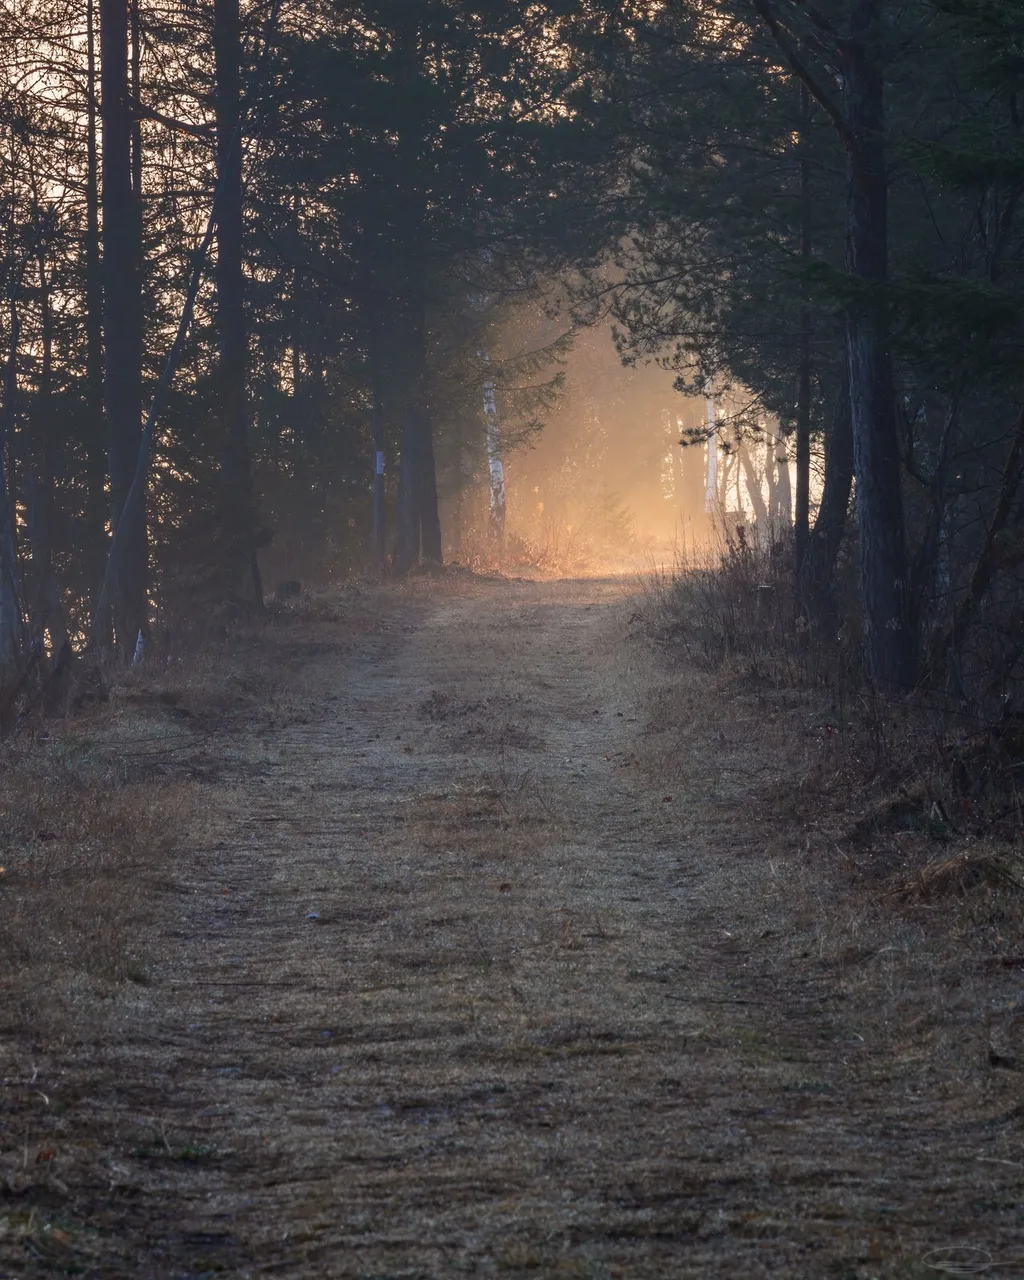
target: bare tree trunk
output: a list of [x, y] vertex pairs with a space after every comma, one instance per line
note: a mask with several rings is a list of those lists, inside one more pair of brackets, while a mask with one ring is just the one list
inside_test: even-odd
[[99, 178], [96, 61], [95, 32], [96, 0], [86, 0], [87, 48], [86, 202], [85, 263], [85, 429], [86, 453], [86, 507], [90, 541], [90, 558], [97, 591], [107, 551], [106, 520], [106, 486], [108, 459], [104, 435], [103, 285], [101, 259]]
[[498, 413], [494, 381], [486, 381], [483, 388], [483, 396], [488, 462], [490, 527], [491, 539], [499, 552], [504, 549], [506, 516], [506, 492], [503, 462], [500, 443]]
[[716, 405], [713, 391], [710, 382], [705, 390], [705, 405], [707, 432], [707, 456], [704, 510], [714, 518], [716, 509], [718, 486], [718, 450]]
[[834, 589], [834, 571], [846, 524], [853, 478], [853, 444], [850, 412], [848, 371], [844, 371], [834, 410], [831, 428], [826, 444], [825, 480], [817, 517], [801, 564], [800, 575], [801, 600], [818, 632], [831, 637], [837, 629]]
[[397, 501], [397, 522], [394, 567], [396, 574], [409, 573], [419, 560], [421, 548], [420, 493], [419, 476], [422, 464], [419, 457], [420, 439], [414, 406], [406, 404], [403, 411], [400, 447], [400, 465]]
[[55, 450], [52, 393], [53, 351], [53, 317], [50, 279], [47, 270], [45, 249], [40, 247], [37, 257], [41, 322], [41, 363], [39, 383], [33, 405], [35, 462], [29, 506], [29, 537], [32, 555], [31, 637], [33, 643], [41, 653], [45, 634], [49, 635], [52, 654], [56, 659], [68, 637], [58, 586], [54, 572], [52, 543], [55, 473]]
[[421, 439], [420, 504], [421, 538], [421, 549], [425, 559], [440, 565], [443, 561], [443, 551], [436, 478], [436, 463], [433, 446], [433, 426], [431, 417], [427, 409], [419, 408]]
[[[397, 532], [394, 566], [397, 573], [408, 573], [421, 557], [441, 564], [443, 557], [436, 480], [432, 420], [425, 401], [426, 347], [426, 312], [418, 279], [406, 279], [413, 295], [401, 310], [406, 319], [402, 384], [400, 393], [401, 449], [397, 520]], [[419, 267], [418, 259], [409, 276], [416, 277]]]
[[443, 559], [430, 414], [420, 404], [413, 403], [404, 407], [398, 503], [397, 535], [394, 567], [397, 574], [408, 573], [421, 558], [441, 564]]
[[848, 155], [848, 256], [850, 273], [867, 287], [863, 299], [853, 304], [848, 317], [847, 340], [866, 650], [869, 673], [879, 686], [896, 694], [909, 690], [916, 681], [916, 642], [909, 619], [900, 458], [895, 417], [895, 400], [884, 306], [877, 297], [877, 287], [888, 279], [887, 178], [884, 144], [885, 119], [882, 77], [878, 62], [881, 15], [881, 0], [857, 0], [851, 15], [849, 39], [844, 43], [843, 72], [845, 113], [852, 140]]
[[773, 529], [777, 521], [778, 499], [778, 479], [775, 455], [776, 441], [768, 428], [763, 415], [759, 413], [759, 427], [764, 437], [764, 472], [767, 485], [767, 502], [769, 517], [769, 524]]
[[997, 568], [997, 551], [999, 540], [1010, 519], [1018, 492], [1024, 479], [1024, 408], [1021, 408], [1014, 426], [1010, 446], [1004, 465], [995, 507], [973, 569], [967, 590], [955, 611], [951, 627], [939, 635], [929, 659], [932, 669], [937, 671], [950, 655], [956, 655], [962, 647], [970, 631], [982, 601], [988, 591]]
[[386, 553], [386, 510], [385, 441], [382, 403], [378, 388], [374, 385], [372, 396], [372, 440], [374, 455], [373, 478], [373, 552], [375, 565], [379, 569], [384, 568]]
[[[799, 582], [800, 567], [809, 537], [810, 446], [811, 440], [811, 316], [808, 306], [801, 307], [800, 322], [796, 416], [796, 482], [794, 524], [794, 550], [796, 575]], [[811, 224], [810, 166], [807, 135], [810, 123], [810, 96], [806, 85], [800, 84], [801, 102], [800, 155], [799, 167], [800, 241], [801, 261], [805, 267], [809, 265], [812, 251]]]
[[9, 480], [9, 459], [16, 415], [17, 395], [17, 361], [20, 338], [20, 321], [16, 302], [12, 297], [9, 309], [9, 345], [4, 378], [3, 401], [0, 407], [0, 675], [5, 677], [19, 666], [22, 653], [22, 617], [17, 568], [17, 550], [14, 505]]
[[755, 472], [749, 450], [745, 441], [741, 441], [736, 448], [746, 483], [746, 489], [754, 510], [755, 520], [759, 528], [763, 530], [769, 526], [769, 518], [768, 509], [765, 503], [760, 479]]
[[789, 67], [827, 113], [847, 152], [847, 258], [850, 277], [863, 286], [859, 297], [850, 306], [847, 323], [847, 350], [857, 501], [867, 666], [876, 685], [895, 694], [908, 690], [916, 682], [918, 657], [916, 636], [910, 620], [908, 574], [894, 390], [885, 309], [880, 293], [888, 275], [888, 179], [885, 156], [885, 106], [881, 61], [886, 39], [881, 0], [854, 0], [846, 35], [835, 41], [843, 100], [841, 109], [804, 64], [802, 56], [770, 0], [753, 0]]
[[[141, 201], [142, 193], [142, 148], [141, 115], [138, 109], [141, 99], [141, 32], [139, 6], [139, 0], [129, 0], [130, 80], [131, 128], [131, 186], [137, 201]], [[140, 238], [140, 269], [141, 267], [141, 236]]]
[[729, 475], [731, 464], [731, 458], [729, 454], [723, 451], [717, 461], [717, 477], [718, 485], [715, 497], [715, 507], [724, 520], [726, 512]]
[[[133, 114], [129, 90], [128, 42], [129, 18], [126, 0], [100, 0], [103, 255], [104, 313], [104, 407], [108, 433], [113, 527], [118, 529], [136, 469], [141, 438], [141, 394], [142, 318], [140, 270], [141, 248], [141, 213], [138, 192], [134, 190], [132, 156]], [[137, 634], [148, 626], [146, 504], [142, 499], [125, 514], [130, 525], [121, 531], [122, 549], [113, 586], [112, 610], [116, 640], [126, 660], [133, 654]]]
[[772, 515], [780, 528], [788, 528], [792, 523], [793, 515], [792, 488], [787, 440], [784, 435], [773, 435], [774, 446], [772, 452], [776, 471], [775, 490], [776, 505]]
[[[247, 394], [248, 342], [244, 302], [242, 153], [240, 101], [241, 87], [241, 46], [239, 0], [214, 0], [215, 97], [218, 189], [217, 220], [217, 320], [219, 340], [218, 407], [224, 437], [222, 470], [225, 558], [228, 588], [236, 592], [255, 563], [255, 519], [251, 469]], [[252, 582], [257, 604], [263, 603], [256, 570]]]
[[676, 418], [674, 424], [681, 438], [673, 450], [675, 493], [678, 515], [681, 520], [685, 552], [688, 537], [692, 552], [705, 542], [709, 523], [705, 508], [704, 449], [702, 445], [687, 442], [683, 436], [684, 424], [681, 418]]

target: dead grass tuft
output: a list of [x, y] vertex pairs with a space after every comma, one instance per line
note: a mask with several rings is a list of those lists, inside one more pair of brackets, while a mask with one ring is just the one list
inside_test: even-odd
[[175, 814], [182, 808], [181, 788], [123, 784], [106, 761], [82, 742], [61, 734], [42, 742], [8, 749], [0, 783], [0, 849], [4, 870], [0, 885], [0, 952], [9, 1011], [16, 1007], [36, 1025], [47, 1015], [47, 994], [57, 999], [79, 980], [110, 982], [144, 980], [146, 960], [137, 940], [151, 878], [166, 871], [177, 833]]
[[557, 826], [544, 803], [529, 771], [500, 770], [482, 775], [477, 782], [464, 783], [444, 793], [418, 796], [410, 808], [409, 819], [414, 839], [425, 852], [434, 854], [457, 852], [490, 862], [502, 862], [552, 839]]
[[952, 897], [963, 897], [972, 891], [984, 886], [996, 890], [1017, 893], [1024, 891], [1019, 861], [987, 851], [962, 851], [953, 856], [930, 861], [913, 875], [900, 876], [886, 894], [890, 899], [906, 901], [917, 898], [922, 901], [934, 901]]
[[[970, 731], [944, 721], [920, 699], [893, 706], [859, 691], [845, 666], [843, 679], [828, 679], [797, 661], [802, 650], [700, 648], [673, 640], [659, 629], [659, 609], [677, 609], [686, 592], [666, 601], [664, 582], [649, 589], [641, 624], [665, 660], [648, 698], [648, 721], [637, 763], [669, 795], [713, 808], [703, 836], [728, 859], [748, 899], [761, 903], [760, 934], [775, 948], [779, 988], [829, 974], [841, 1042], [870, 1051], [872, 1079], [942, 1081], [948, 1104], [970, 1114], [978, 1098], [1013, 1084], [1008, 1063], [1024, 1063], [1024, 1020], [1020, 1019], [1017, 962], [1024, 951], [1024, 867], [1019, 804], [1012, 791], [1011, 732]], [[969, 762], [960, 772], [950, 762]]]

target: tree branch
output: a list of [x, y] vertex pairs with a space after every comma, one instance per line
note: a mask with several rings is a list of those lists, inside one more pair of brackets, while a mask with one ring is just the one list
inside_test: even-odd
[[215, 128], [211, 125], [195, 125], [172, 118], [137, 100], [133, 104], [134, 113], [137, 118], [151, 120], [161, 124], [168, 128], [207, 140], [212, 140]]
[[806, 65], [784, 29], [777, 13], [769, 0], [753, 0], [754, 6], [768, 27], [791, 72], [804, 84], [810, 94], [826, 113], [848, 152], [855, 154], [859, 151], [858, 142], [839, 107]]

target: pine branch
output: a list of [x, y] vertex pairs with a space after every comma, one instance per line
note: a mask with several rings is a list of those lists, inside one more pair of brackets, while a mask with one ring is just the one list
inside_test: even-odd
[[784, 28], [778, 13], [769, 0], [753, 0], [754, 6], [768, 27], [791, 72], [804, 84], [810, 94], [825, 112], [849, 153], [853, 155], [859, 154], [859, 145], [842, 112], [840, 107], [823, 87], [804, 62]]

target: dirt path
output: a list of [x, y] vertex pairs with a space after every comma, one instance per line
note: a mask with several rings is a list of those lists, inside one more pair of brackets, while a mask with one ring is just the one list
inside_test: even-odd
[[928, 1250], [959, 1242], [986, 1247], [1005, 1275], [1024, 1275], [1020, 1198], [1020, 1156], [1000, 1146], [1009, 1113], [1006, 1091], [978, 1100], [969, 1118], [943, 1105], [953, 1083], [879, 1057], [846, 1017], [833, 972], [814, 966], [766, 864], [745, 854], [759, 841], [754, 815], [735, 811], [752, 793], [728, 747], [671, 763], [671, 795], [639, 768], [650, 709], [644, 649], [625, 640], [630, 604], [620, 582], [474, 583], [407, 600], [386, 627], [349, 654], [307, 652], [259, 734], [234, 734], [221, 747], [232, 782], [213, 789], [194, 852], [176, 869], [154, 926], [150, 982], [115, 1010], [114, 1042], [79, 1048], [94, 1084], [64, 1105], [105, 1115], [109, 1138], [97, 1172], [80, 1274], [107, 1276], [437, 1277], [506, 1275], [565, 1277], [935, 1276], [921, 1261]]

